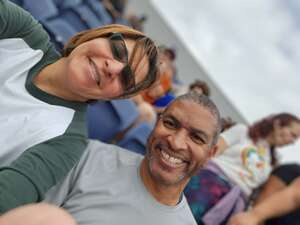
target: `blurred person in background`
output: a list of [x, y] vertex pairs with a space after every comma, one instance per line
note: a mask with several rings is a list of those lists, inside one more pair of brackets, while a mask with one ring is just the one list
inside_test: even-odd
[[199, 93], [203, 94], [209, 97], [210, 97], [210, 89], [206, 82], [199, 80], [195, 80], [194, 82], [189, 85], [189, 91], [195, 91]]
[[187, 86], [183, 85], [176, 85], [175, 88], [174, 93], [175, 91], [176, 96], [191, 91], [195, 91], [199, 93], [203, 94], [209, 97], [211, 96], [211, 91], [207, 83], [204, 81], [196, 79], [195, 81], [188, 85]]
[[186, 196], [195, 217], [199, 224], [225, 224], [231, 215], [244, 210], [252, 191], [267, 180], [272, 170], [278, 163], [276, 155], [276, 149], [283, 146], [294, 143], [300, 137], [300, 121], [296, 116], [286, 113], [280, 113], [263, 119], [248, 127], [242, 124], [238, 124], [226, 130], [222, 133], [217, 145], [218, 149], [218, 156], [211, 160], [206, 167], [195, 176], [191, 180], [185, 191]]
[[286, 225], [299, 224], [300, 197], [300, 178], [298, 177], [289, 185], [285, 187], [280, 187], [277, 191], [269, 193], [268, 197], [261, 201], [256, 205], [248, 212], [239, 213], [231, 218], [229, 222], [230, 225], [259, 225], [263, 223], [267, 225]]
[[[300, 174], [300, 166], [297, 164], [284, 164], [275, 168], [267, 181], [258, 191], [257, 197], [254, 200], [254, 210], [255, 212], [258, 205], [258, 212], [262, 207], [266, 207], [269, 204], [276, 204], [276, 202], [271, 203], [264, 203], [264, 201], [268, 201], [268, 197], [269, 198], [282, 190], [287, 189], [288, 186], [292, 184], [295, 180], [299, 178]], [[300, 220], [300, 209], [292, 210], [291, 209], [289, 213], [288, 210], [282, 211], [284, 210], [276, 211], [280, 212], [281, 216], [272, 213], [273, 217], [269, 219], [268, 216], [264, 216], [265, 222], [266, 225], [282, 225], [280, 224], [289, 225], [298, 225]], [[290, 200], [282, 198], [281, 204], [286, 205], [282, 208], [290, 207]], [[297, 200], [297, 195], [295, 195], [295, 204]], [[285, 211], [287, 214], [283, 215]], [[262, 220], [263, 218], [257, 219]]]

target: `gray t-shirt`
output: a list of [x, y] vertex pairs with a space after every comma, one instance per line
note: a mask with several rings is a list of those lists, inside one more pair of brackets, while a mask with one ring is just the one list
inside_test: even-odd
[[88, 146], [78, 165], [71, 171], [65, 180], [51, 189], [46, 195], [45, 201], [58, 205], [66, 209], [75, 218], [79, 225], [141, 225], [152, 225], [156, 224], [167, 225], [195, 225], [196, 223], [184, 196], [177, 206], [166, 206], [156, 201], [145, 188], [140, 177], [139, 170], [139, 166], [144, 157], [113, 145], [104, 144], [97, 141], [90, 141]]

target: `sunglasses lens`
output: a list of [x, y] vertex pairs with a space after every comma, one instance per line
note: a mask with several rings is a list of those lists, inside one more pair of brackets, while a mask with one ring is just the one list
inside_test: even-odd
[[115, 59], [124, 63], [127, 63], [127, 52], [126, 48], [121, 41], [113, 41], [112, 44], [112, 52]]
[[117, 33], [114, 33], [110, 38], [110, 43], [113, 55], [115, 59], [124, 63], [128, 63], [128, 54], [126, 46], [123, 38], [121, 34]]
[[111, 35], [109, 39], [112, 52], [114, 58], [119, 61], [125, 64], [124, 68], [122, 70], [120, 79], [124, 90], [127, 91], [135, 87], [135, 80], [130, 67], [128, 64], [128, 54], [125, 42], [121, 34], [117, 33], [115, 33]]

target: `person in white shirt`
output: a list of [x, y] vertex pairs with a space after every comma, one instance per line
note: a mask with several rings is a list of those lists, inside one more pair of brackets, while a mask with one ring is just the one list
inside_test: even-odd
[[[286, 113], [279, 113], [281, 114], [272, 115], [259, 121], [248, 127], [242, 124], [235, 125], [222, 133], [218, 143], [218, 156], [211, 160], [206, 168], [193, 177], [185, 192], [186, 196], [194, 215], [199, 223], [203, 222], [206, 213], [227, 196], [227, 202], [222, 209], [224, 214], [224, 220], [227, 221], [230, 215], [243, 210], [252, 191], [267, 180], [273, 168], [277, 163], [275, 148], [283, 146], [294, 142], [300, 137], [300, 120], [296, 116]], [[227, 206], [231, 203], [231, 207]]]

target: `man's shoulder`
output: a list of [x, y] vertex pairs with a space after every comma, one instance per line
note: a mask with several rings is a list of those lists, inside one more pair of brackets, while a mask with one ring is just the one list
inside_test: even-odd
[[[110, 169], [116, 168], [121, 166], [122, 167], [138, 166], [142, 160], [143, 156], [139, 154], [132, 152], [131, 151], [120, 147], [116, 145], [104, 143], [97, 140], [89, 140], [89, 141], [84, 154], [81, 161], [89, 161], [89, 164], [93, 164], [93, 165], [97, 164], [102, 167], [103, 166], [109, 165]], [[85, 164], [87, 163], [83, 162], [81, 162]]]

